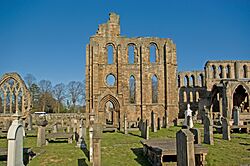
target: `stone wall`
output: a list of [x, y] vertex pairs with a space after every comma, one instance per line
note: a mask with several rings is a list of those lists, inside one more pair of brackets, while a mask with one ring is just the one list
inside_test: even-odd
[[[122, 122], [124, 113], [127, 114], [128, 121], [138, 121], [142, 119], [146, 119], [150, 120], [150, 115], [151, 111], [156, 112], [157, 116], [161, 118], [164, 116], [165, 109], [168, 112], [170, 124], [176, 118], [178, 113], [176, 75], [177, 68], [176, 55], [176, 47], [172, 40], [153, 37], [146, 37], [128, 38], [120, 35], [120, 27], [119, 16], [113, 13], [111, 13], [107, 23], [99, 25], [96, 35], [90, 37], [90, 41], [86, 48], [86, 110], [88, 113], [95, 112], [100, 123], [105, 124], [106, 118], [105, 107], [107, 102], [111, 102], [113, 104], [114, 110], [112, 114], [113, 120], [113, 125], [118, 127]], [[152, 79], [155, 75], [157, 79], [157, 102], [153, 101], [152, 94]], [[133, 77], [135, 81], [135, 100], [131, 103], [130, 88], [130, 78]], [[112, 86], [108, 85], [107, 78], [110, 74], [115, 80]], [[113, 49], [112, 56], [113, 61], [111, 64], [108, 60], [108, 56], [110, 47]], [[155, 50], [155, 59], [152, 61], [151, 57], [153, 53], [150, 51], [154, 46]], [[133, 46], [133, 53], [132, 63], [130, 62], [129, 55]]]

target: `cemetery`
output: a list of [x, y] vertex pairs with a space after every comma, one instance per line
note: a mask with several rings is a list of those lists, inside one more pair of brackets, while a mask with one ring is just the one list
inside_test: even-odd
[[[34, 165], [75, 165], [82, 166], [91, 165], [95, 166], [126, 165], [132, 166], [141, 165], [145, 166], [149, 165], [158, 166], [171, 165], [186, 166], [223, 165], [250, 165], [250, 112], [249, 108], [250, 94], [250, 61], [246, 60], [236, 61], [207, 61], [203, 71], [186, 71], [177, 73], [176, 45], [172, 39], [151, 37], [128, 38], [120, 35], [120, 16], [110, 12], [108, 22], [99, 25], [95, 35], [91, 36], [86, 48], [86, 105], [85, 109], [69, 113], [56, 113], [44, 112], [45, 106], [38, 112], [34, 112], [32, 96], [29, 88], [18, 73], [5, 73], [0, 80], [0, 114], [0, 165], [15, 166]], [[128, 64], [129, 50], [128, 46], [133, 48], [133, 63]], [[112, 49], [112, 61], [108, 60], [108, 49]], [[115, 80], [112, 85], [108, 80], [109, 76]], [[154, 62], [149, 61], [154, 54]]]

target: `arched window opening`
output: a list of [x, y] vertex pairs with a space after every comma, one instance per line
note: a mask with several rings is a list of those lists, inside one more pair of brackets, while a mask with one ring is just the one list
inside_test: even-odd
[[231, 73], [229, 72], [231, 72], [230, 69], [230, 65], [227, 65], [226, 70], [226, 74], [227, 78], [230, 78]]
[[157, 49], [156, 45], [152, 43], [151, 45], [150, 43], [150, 62], [152, 63], [156, 62], [157, 52], [156, 53]]
[[114, 117], [114, 107], [112, 102], [108, 101], [105, 105], [105, 116], [106, 124], [111, 125], [113, 125]]
[[189, 77], [186, 75], [184, 78], [184, 83], [185, 87], [189, 87]]
[[218, 68], [219, 78], [223, 78], [223, 76], [222, 69], [223, 71], [221, 64]]
[[181, 85], [180, 80], [181, 82], [180, 77], [180, 75], [178, 75], [178, 80], [177, 83], [179, 88]]
[[135, 103], [136, 101], [136, 82], [134, 76], [131, 76], [129, 80], [129, 94], [130, 92], [129, 97], [129, 102], [131, 103]]
[[152, 78], [152, 103], [158, 103], [158, 80], [156, 76], [154, 75]]
[[187, 102], [187, 94], [185, 90], [183, 93], [183, 102]]
[[216, 77], [216, 66], [214, 65], [212, 65], [213, 78], [215, 79]]
[[135, 62], [135, 46], [133, 45], [129, 45], [128, 48], [128, 58], [129, 64], [134, 64]]
[[240, 108], [241, 110], [241, 112], [248, 112], [249, 110], [249, 94], [246, 90], [242, 85], [239, 85], [235, 90], [233, 94], [233, 106], [236, 106]]
[[194, 93], [190, 92], [190, 102], [193, 102], [193, 94]]
[[114, 55], [114, 50], [112, 45], [108, 45], [107, 48], [107, 54], [108, 64], [113, 64], [114, 62], [114, 57], [113, 59]]
[[204, 78], [203, 74], [200, 74], [199, 77], [199, 84], [202, 88], [204, 85]]
[[247, 74], [248, 70], [247, 72], [247, 66], [245, 64], [243, 67], [243, 78], [247, 78]]
[[196, 102], [200, 101], [199, 100], [199, 93], [200, 92], [196, 91]]
[[192, 75], [191, 74], [190, 81], [190, 86], [193, 86], [194, 88], [195, 84], [195, 77]]

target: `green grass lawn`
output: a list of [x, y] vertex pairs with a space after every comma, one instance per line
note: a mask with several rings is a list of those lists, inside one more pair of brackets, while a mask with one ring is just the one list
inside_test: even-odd
[[[126, 135], [122, 134], [121, 132], [109, 133], [105, 133], [102, 135], [101, 146], [102, 146], [101, 151], [102, 155], [101, 158], [103, 166], [115, 166], [119, 165], [124, 166], [136, 166], [140, 165], [147, 166], [151, 165], [143, 155], [142, 150], [142, 146], [139, 141], [142, 139], [139, 135], [139, 131], [133, 131]], [[50, 143], [50, 144], [41, 148], [36, 148], [36, 137], [25, 137], [24, 142], [24, 147], [32, 147], [33, 151], [39, 155], [33, 159], [29, 164], [31, 166], [43, 166], [52, 165], [64, 166], [62, 165], [82, 166], [89, 165], [87, 155], [88, 151], [86, 150], [85, 152], [80, 149], [76, 147], [76, 143], [71, 144], [67, 144], [67, 142], [54, 143]], [[215, 145], [203, 145], [209, 148], [209, 152], [206, 158], [209, 165], [231, 165], [250, 164], [250, 134], [232, 134], [232, 140], [230, 141], [222, 140], [221, 134], [214, 134]], [[150, 133], [150, 138], [175, 138], [175, 134], [181, 127], [171, 127], [168, 129], [162, 129], [156, 133]], [[7, 139], [0, 138], [0, 147], [7, 147]], [[6, 165], [6, 162], [1, 161], [0, 165]], [[196, 125], [196, 127], [203, 127], [200, 125]], [[88, 139], [86, 141], [88, 144]]]

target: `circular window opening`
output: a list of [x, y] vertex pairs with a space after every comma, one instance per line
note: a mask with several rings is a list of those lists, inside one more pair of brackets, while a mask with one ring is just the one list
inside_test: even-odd
[[116, 82], [115, 76], [113, 74], [109, 74], [106, 78], [106, 82], [108, 85], [109, 86], [114, 86], [115, 84], [115, 80]]

